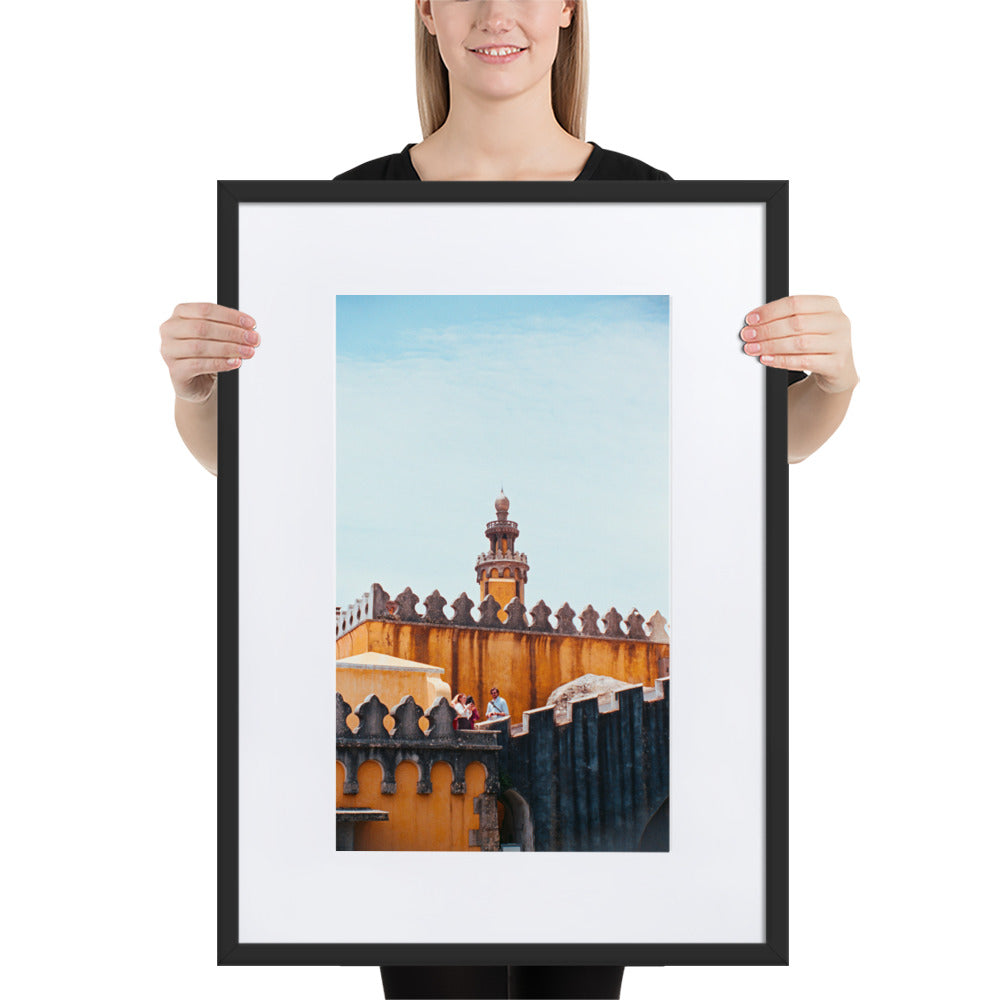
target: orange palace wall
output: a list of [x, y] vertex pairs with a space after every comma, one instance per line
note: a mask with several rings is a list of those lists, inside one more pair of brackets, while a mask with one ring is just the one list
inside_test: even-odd
[[656, 678], [668, 674], [669, 644], [638, 640], [525, 632], [374, 620], [362, 622], [337, 640], [338, 660], [363, 652], [379, 652], [444, 668], [443, 680], [449, 684], [453, 693], [472, 694], [484, 719], [491, 686], [497, 686], [507, 701], [513, 721], [519, 722], [524, 711], [543, 706], [553, 689], [587, 672], [653, 688]]
[[446, 762], [436, 762], [431, 769], [432, 792], [427, 796], [417, 793], [418, 770], [416, 764], [404, 760], [395, 770], [396, 791], [393, 795], [381, 792], [382, 768], [376, 760], [363, 762], [358, 771], [359, 793], [349, 796], [343, 794], [345, 772], [343, 764], [337, 762], [337, 808], [367, 807], [389, 813], [389, 822], [369, 822], [356, 825], [354, 850], [461, 851], [480, 850], [469, 845], [470, 831], [479, 830], [479, 817], [474, 810], [474, 799], [484, 792], [486, 771], [482, 764], [474, 763], [465, 768], [466, 793], [460, 795], [451, 793], [452, 771]]

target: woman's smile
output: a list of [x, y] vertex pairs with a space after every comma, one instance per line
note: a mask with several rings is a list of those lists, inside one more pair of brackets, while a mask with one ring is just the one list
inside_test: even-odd
[[468, 50], [479, 59], [485, 62], [493, 64], [502, 64], [511, 62], [518, 58], [526, 49], [526, 47], [492, 45]]

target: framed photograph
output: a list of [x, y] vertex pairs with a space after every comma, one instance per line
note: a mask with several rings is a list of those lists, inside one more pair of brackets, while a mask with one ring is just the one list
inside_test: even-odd
[[787, 963], [787, 376], [743, 355], [739, 332], [751, 308], [787, 294], [787, 184], [783, 182], [422, 183], [416, 182], [221, 182], [219, 188], [219, 302], [253, 313], [263, 342], [252, 365], [220, 377], [219, 551], [219, 964], [531, 965]]

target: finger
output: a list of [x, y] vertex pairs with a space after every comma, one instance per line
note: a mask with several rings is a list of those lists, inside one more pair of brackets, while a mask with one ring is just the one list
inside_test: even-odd
[[168, 339], [161, 344], [161, 354], [168, 362], [184, 359], [208, 359], [224, 357], [250, 358], [254, 356], [256, 350], [252, 345], [213, 340], [193, 339]]
[[744, 344], [744, 353], [753, 356], [766, 354], [775, 356], [788, 355], [795, 356], [829, 354], [834, 353], [836, 346], [831, 340], [830, 336], [821, 334], [800, 335], [763, 342], [752, 341]]
[[248, 313], [211, 303], [182, 303], [175, 307], [172, 316], [178, 318], [207, 320], [239, 326], [249, 329], [256, 327], [256, 322]]
[[764, 342], [798, 335], [821, 334], [839, 334], [847, 328], [848, 320], [842, 313], [818, 313], [816, 314], [797, 314], [768, 322], [744, 327], [740, 333], [741, 338], [746, 342], [755, 341]]
[[806, 295], [797, 295], [783, 298], [767, 303], [751, 311], [746, 317], [747, 326], [755, 326], [791, 315], [841, 311], [839, 303], [836, 299], [830, 296]]
[[822, 356], [798, 355], [769, 355], [760, 355], [760, 362], [767, 367], [787, 370], [812, 372], [814, 368], [822, 364]]
[[242, 343], [259, 347], [261, 337], [256, 330], [209, 320], [172, 317], [161, 325], [161, 338], [165, 341], [169, 339], [176, 340], [188, 340], [218, 341], [226, 343]]

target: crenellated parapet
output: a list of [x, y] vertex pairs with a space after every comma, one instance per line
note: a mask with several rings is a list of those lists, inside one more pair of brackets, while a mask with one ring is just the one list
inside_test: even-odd
[[[359, 793], [358, 770], [366, 761], [376, 761], [381, 768], [382, 778], [380, 790], [383, 795], [396, 795], [396, 769], [403, 761], [416, 764], [418, 775], [416, 790], [419, 797], [432, 794], [432, 769], [439, 761], [448, 764], [452, 773], [451, 795], [467, 795], [465, 776], [469, 764], [480, 763], [486, 772], [484, 793], [473, 800], [474, 812], [480, 816], [479, 829], [469, 831], [470, 844], [484, 850], [499, 850], [495, 800], [500, 788], [499, 769], [499, 735], [493, 732], [454, 729], [455, 709], [443, 698], [436, 699], [426, 711], [409, 695], [390, 711], [373, 693], [353, 709], [338, 692], [336, 696], [336, 754], [345, 771], [343, 794], [347, 800]], [[348, 722], [353, 713], [359, 722], [353, 729]], [[426, 719], [426, 728], [420, 724]]]
[[[616, 691], [614, 705], [602, 709], [596, 696], [571, 702], [567, 721], [557, 722], [553, 706], [525, 711], [521, 725], [512, 725], [510, 718], [479, 724], [474, 731], [453, 729], [455, 710], [440, 697], [426, 711], [409, 696], [390, 710], [373, 694], [354, 709], [336, 694], [336, 752], [345, 770], [343, 790], [346, 805], [359, 791], [358, 770], [365, 761], [378, 761], [382, 771], [381, 794], [396, 795], [395, 770], [404, 761], [414, 762], [418, 770], [417, 797], [432, 794], [431, 770], [438, 761], [448, 763], [452, 772], [451, 795], [466, 795], [465, 770], [470, 763], [481, 763], [486, 771], [485, 791], [473, 801], [480, 829], [469, 831], [469, 844], [488, 851], [500, 848], [496, 801], [501, 798], [513, 809], [510, 793], [527, 808], [525, 828], [531, 830], [530, 841], [521, 843], [522, 849], [540, 851], [610, 851], [665, 850], [667, 845], [666, 804], [669, 792], [669, 681], [659, 678], [651, 691], [639, 684]], [[651, 840], [648, 831], [655, 825], [658, 834]], [[357, 726], [348, 725], [353, 712]]]
[[449, 604], [436, 589], [423, 600], [423, 611], [419, 607], [422, 599], [408, 587], [394, 598], [376, 582], [358, 601], [337, 612], [337, 638], [366, 621], [389, 621], [469, 628], [495, 629], [511, 632], [541, 633], [651, 642], [664, 644], [670, 642], [666, 620], [658, 610], [647, 620], [635, 608], [625, 617], [613, 606], [602, 616], [591, 604], [578, 613], [566, 602], [555, 612], [541, 599], [530, 610], [516, 597], [503, 608], [490, 593], [477, 606], [465, 592]]
[[[506, 788], [513, 789], [527, 803], [533, 835], [530, 850], [607, 851], [665, 850], [668, 842], [666, 814], [669, 791], [669, 680], [658, 679], [652, 691], [637, 685], [616, 691], [616, 705], [605, 711], [599, 707], [597, 695], [571, 703], [568, 721], [557, 723], [553, 706], [525, 711], [521, 726], [512, 726], [510, 718], [479, 724], [477, 731], [498, 733], [501, 745], [500, 764]], [[654, 816], [658, 817], [655, 837], [645, 835]]]
[[[397, 766], [405, 760], [417, 765], [419, 775], [417, 788], [418, 794], [431, 794], [431, 769], [435, 763], [444, 762], [451, 766], [453, 777], [451, 789], [453, 794], [465, 794], [464, 769], [472, 762], [482, 762], [487, 772], [486, 789], [495, 793], [497, 785], [496, 757], [499, 751], [498, 736], [492, 732], [454, 729], [455, 709], [443, 698], [437, 698], [426, 711], [409, 695], [390, 711], [373, 693], [353, 709], [338, 692], [336, 698], [336, 732], [337, 756], [345, 768], [344, 795], [352, 795], [358, 792], [357, 769], [366, 759], [380, 762], [383, 775], [382, 794], [395, 794], [394, 774]], [[348, 721], [353, 712], [357, 717], [358, 725], [352, 729]], [[426, 729], [420, 725], [422, 718], [428, 721]], [[387, 716], [391, 724], [387, 730]]]

